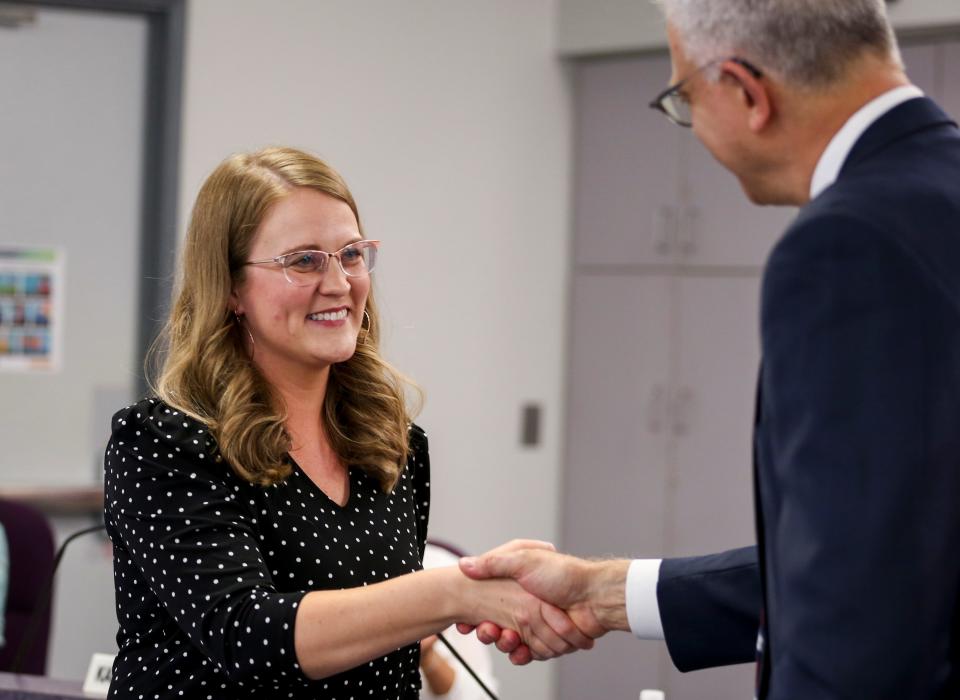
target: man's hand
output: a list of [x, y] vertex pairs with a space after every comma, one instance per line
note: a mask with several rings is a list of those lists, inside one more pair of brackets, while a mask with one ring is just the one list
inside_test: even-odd
[[[522, 541], [513, 541], [477, 557], [462, 558], [459, 565], [464, 574], [475, 579], [498, 578], [513, 578], [526, 590], [542, 600], [566, 611], [571, 621], [585, 634], [594, 639], [613, 629], [628, 629], [625, 607], [625, 585], [628, 560], [593, 562], [557, 553], [547, 548], [532, 549], [523, 546]], [[484, 643], [496, 643], [498, 649], [509, 654], [512, 663], [521, 664], [529, 661], [530, 652], [520, 642], [519, 636], [512, 630], [505, 630], [490, 622], [485, 622], [477, 627], [477, 638]], [[467, 633], [472, 629], [468, 626], [459, 625], [460, 631]]]

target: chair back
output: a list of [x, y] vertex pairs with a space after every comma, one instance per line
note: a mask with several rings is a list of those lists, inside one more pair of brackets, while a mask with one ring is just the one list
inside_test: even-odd
[[44, 595], [52, 571], [54, 559], [54, 539], [51, 525], [44, 514], [32, 506], [10, 501], [0, 500], [0, 522], [3, 526], [8, 541], [9, 557], [8, 587], [4, 631], [5, 643], [0, 649], [0, 671], [11, 671], [20, 646], [38, 607], [42, 608], [33, 639], [24, 653], [19, 672], [44, 675], [46, 667], [51, 615], [49, 596]]
[[426, 543], [444, 550], [454, 556], [459, 558], [462, 557], [467, 556], [466, 552], [457, 546], [443, 540], [428, 538]]

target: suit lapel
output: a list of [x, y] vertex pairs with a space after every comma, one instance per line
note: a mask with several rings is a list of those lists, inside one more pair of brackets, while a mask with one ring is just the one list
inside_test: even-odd
[[761, 699], [765, 697], [769, 686], [770, 665], [769, 640], [766, 618], [766, 580], [764, 527], [760, 483], [759, 447], [758, 443], [761, 434], [762, 418], [763, 364], [761, 359], [756, 386], [753, 446], [753, 478], [755, 521], [757, 540], [757, 551], [763, 603], [760, 613], [760, 627], [758, 631], [756, 666], [755, 697]]

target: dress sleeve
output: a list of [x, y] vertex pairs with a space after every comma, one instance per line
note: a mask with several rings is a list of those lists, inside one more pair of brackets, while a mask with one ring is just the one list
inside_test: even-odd
[[[278, 593], [254, 536], [257, 522], [249, 485], [234, 477], [228, 465], [214, 457], [216, 445], [204, 426], [156, 401], [145, 401], [118, 412], [113, 418], [113, 432], [105, 454], [105, 517], [110, 537], [163, 606], [169, 615], [199, 650], [233, 681], [306, 681], [297, 663], [293, 635], [297, 608], [305, 591]], [[128, 583], [118, 578], [116, 596], [133, 595], [123, 590]]]
[[430, 465], [428, 445], [428, 441], [425, 431], [413, 423], [410, 428], [410, 454], [408, 458], [408, 468], [411, 472], [414, 499], [417, 522], [417, 532], [419, 552], [422, 561], [426, 544], [429, 519], [430, 497]]

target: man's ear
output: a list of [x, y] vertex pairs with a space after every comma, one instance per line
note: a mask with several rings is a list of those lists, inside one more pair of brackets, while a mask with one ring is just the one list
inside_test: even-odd
[[748, 126], [755, 133], [762, 131], [769, 123], [774, 113], [774, 107], [771, 94], [761, 76], [737, 60], [728, 60], [721, 63], [722, 78], [736, 83], [742, 97], [745, 108], [749, 111], [748, 118]]

